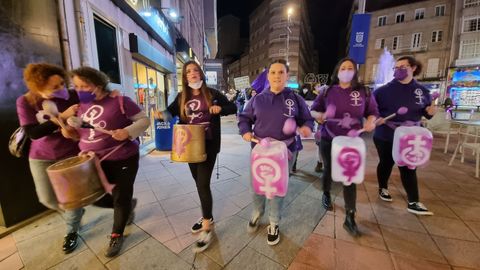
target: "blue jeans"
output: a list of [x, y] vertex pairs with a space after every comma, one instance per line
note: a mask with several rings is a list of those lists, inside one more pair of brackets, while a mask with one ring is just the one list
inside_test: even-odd
[[[259, 195], [254, 192], [253, 199], [253, 205], [254, 207], [252, 215], [252, 220], [256, 219], [257, 217], [261, 217], [264, 213], [267, 200], [270, 208], [269, 213], [269, 220], [270, 224], [274, 225], [278, 225], [280, 221], [281, 217], [281, 210], [283, 203], [284, 197], [275, 197], [272, 199], [268, 199], [263, 195]], [[297, 155], [296, 156], [297, 151], [292, 152], [292, 159], [288, 161], [289, 171], [290, 172], [296, 159]]]
[[65, 220], [66, 224], [66, 233], [77, 232], [80, 227], [80, 223], [84, 212], [83, 208], [65, 211], [59, 208], [57, 199], [47, 173], [46, 171], [47, 167], [57, 162], [58, 161], [47, 160], [29, 159], [29, 163], [31, 172], [35, 186], [37, 195], [41, 203], [48, 208], [54, 210], [59, 211], [63, 216]]

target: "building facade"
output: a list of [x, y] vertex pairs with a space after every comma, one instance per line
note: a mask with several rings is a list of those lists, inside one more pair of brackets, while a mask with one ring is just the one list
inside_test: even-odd
[[[86, 65], [100, 69], [110, 77], [112, 88], [118, 89], [138, 103], [145, 111], [152, 121], [151, 127], [140, 138], [142, 145], [151, 147], [155, 134], [155, 127], [152, 111], [157, 110], [164, 110], [169, 103], [173, 100], [181, 87], [181, 70], [183, 63], [189, 60], [194, 60], [201, 64], [203, 63], [205, 37], [203, 12], [197, 12], [198, 8], [203, 9], [203, 0], [170, 1], [142, 0], [80, 0], [68, 1], [62, 0], [58, 2], [61, 17], [62, 40], [68, 40], [63, 45], [64, 56], [70, 63], [66, 64], [67, 68], [73, 68]], [[169, 16], [173, 9], [180, 15], [174, 18]]]
[[428, 0], [375, 11], [371, 13], [371, 18], [369, 38], [366, 62], [361, 68], [360, 73], [363, 81], [369, 84], [374, 84], [379, 65], [379, 59], [386, 49], [392, 54], [395, 59], [404, 55], [412, 55], [424, 65], [423, 72], [417, 77], [421, 81], [432, 81], [433, 88], [440, 89], [442, 82], [445, 78], [449, 64], [454, 16], [454, 0]]
[[[303, 82], [305, 75], [312, 72], [316, 73], [318, 69], [318, 61], [313, 57], [318, 56], [314, 49], [313, 35], [310, 26], [307, 8], [306, 1], [302, 0], [293, 2], [285, 0], [265, 0], [250, 14], [249, 19], [250, 30], [248, 56], [244, 54], [240, 60], [240, 75], [244, 76], [248, 75], [251, 82], [273, 61], [277, 59], [284, 59], [288, 61], [290, 69], [289, 87], [298, 88], [298, 84]], [[230, 74], [234, 73], [237, 64], [234, 62], [229, 68]], [[246, 62], [248, 58], [248, 71], [246, 71]], [[292, 10], [289, 15], [288, 9]]]

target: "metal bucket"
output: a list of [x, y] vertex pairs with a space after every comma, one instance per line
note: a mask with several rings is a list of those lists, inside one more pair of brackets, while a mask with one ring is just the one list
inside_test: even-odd
[[205, 161], [207, 157], [205, 150], [205, 125], [187, 125], [175, 124], [173, 131], [173, 143], [171, 155], [171, 160], [176, 162], [199, 163]]
[[102, 184], [101, 176], [103, 172], [99, 174], [96, 164], [97, 158], [95, 155], [81, 155], [62, 160], [52, 165], [47, 168], [47, 173], [58, 201], [59, 207], [65, 210], [75, 209], [89, 205], [101, 198], [105, 194], [105, 190]]

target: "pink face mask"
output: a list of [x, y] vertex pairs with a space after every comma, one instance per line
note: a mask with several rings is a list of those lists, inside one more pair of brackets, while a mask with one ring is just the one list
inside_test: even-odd
[[349, 83], [353, 79], [355, 72], [352, 70], [342, 70], [338, 72], [338, 78], [340, 82], [345, 83]]

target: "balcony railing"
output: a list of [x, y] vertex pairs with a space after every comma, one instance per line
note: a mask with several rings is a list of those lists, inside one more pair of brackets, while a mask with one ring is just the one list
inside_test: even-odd
[[395, 50], [392, 50], [392, 53], [395, 54], [407, 53], [416, 52], [422, 52], [427, 51], [428, 47], [428, 45], [426, 44], [421, 44], [420, 46], [414, 47], [410, 46], [406, 46], [400, 47]]
[[[286, 43], [287, 38], [285, 37], [278, 37], [280, 38], [275, 38], [270, 40], [269, 42], [270, 44], [278, 42], [281, 43]], [[299, 37], [297, 36], [290, 36], [289, 38], [290, 42], [293, 41], [299, 41]]]
[[422, 77], [425, 79], [444, 78], [443, 77], [445, 76], [445, 72], [443, 70], [439, 70], [436, 72], [428, 72], [428, 70], [424, 72]]
[[465, 66], [478, 65], [480, 62], [480, 57], [475, 57], [477, 58], [470, 58], [456, 59], [455, 62], [455, 66]]
[[[286, 56], [286, 53], [284, 52], [270, 52], [269, 54], [269, 58], [273, 58], [284, 57]], [[289, 57], [298, 57], [300, 53], [291, 51], [289, 53]]]

